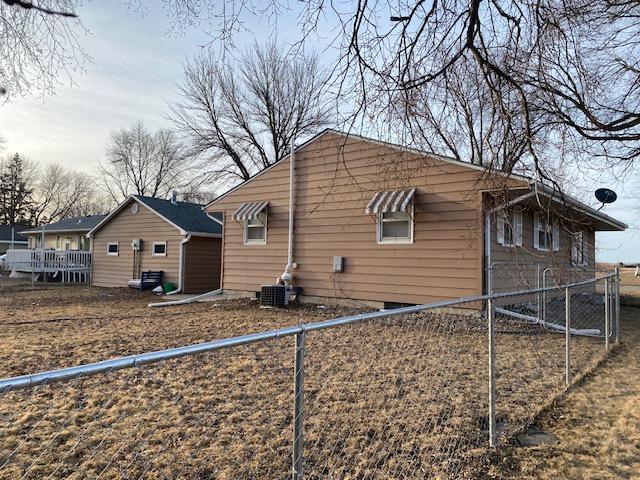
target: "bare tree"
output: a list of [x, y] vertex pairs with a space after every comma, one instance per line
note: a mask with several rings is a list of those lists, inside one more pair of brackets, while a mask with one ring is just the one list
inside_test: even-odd
[[155, 197], [165, 197], [174, 189], [180, 188], [192, 182], [189, 173], [192, 169], [192, 165], [181, 144], [174, 133], [166, 129], [160, 129], [154, 133], [149, 132], [142, 122], [136, 122], [129, 128], [112, 132], [110, 141], [106, 150], [106, 161], [98, 168], [99, 185], [109, 197], [118, 203], [131, 194]]
[[629, 166], [640, 154], [640, 3], [634, 0], [582, 0], [523, 2], [515, 0], [476, 0], [400, 1], [394, 4], [364, 1], [340, 3], [324, 0], [307, 0], [286, 6], [277, 1], [229, 0], [220, 4], [186, 0], [168, 11], [179, 25], [189, 25], [201, 18], [210, 19], [212, 37], [230, 43], [234, 36], [245, 32], [252, 16], [297, 15], [302, 49], [327, 22], [334, 33], [332, 45], [339, 52], [331, 80], [341, 105], [347, 106], [350, 125], [369, 124], [380, 125], [408, 143], [430, 146], [439, 152], [508, 171], [519, 168], [533, 169], [540, 176], [547, 176], [548, 158], [560, 152], [583, 162], [608, 160], [607, 165]]
[[24, 0], [0, 0], [0, 95], [6, 94], [6, 99], [34, 92], [44, 95], [52, 94], [59, 82], [61, 76], [71, 79], [73, 73], [83, 68], [89, 57], [80, 44], [79, 37], [86, 29], [77, 17], [76, 11], [82, 2], [78, 0], [40, 0], [35, 3]]
[[95, 179], [86, 174], [66, 169], [59, 164], [53, 163], [45, 166], [37, 175], [38, 179], [34, 184], [32, 196], [34, 203], [31, 215], [31, 223], [37, 225], [60, 220], [67, 217], [92, 215], [105, 213], [109, 210], [109, 206], [101, 196], [95, 185]]
[[323, 96], [323, 74], [316, 55], [290, 57], [273, 42], [263, 46], [255, 44], [237, 61], [218, 62], [210, 52], [202, 53], [186, 64], [184, 85], [180, 88], [181, 100], [171, 106], [171, 117], [176, 127], [187, 139], [191, 153], [200, 157], [211, 181], [218, 182], [245, 180], [255, 173], [282, 159], [289, 151], [291, 140], [314, 133], [328, 122], [328, 108]]

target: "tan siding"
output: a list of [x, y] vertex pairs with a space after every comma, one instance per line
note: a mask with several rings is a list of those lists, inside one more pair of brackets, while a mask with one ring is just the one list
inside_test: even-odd
[[[556, 276], [564, 279], [563, 275], [567, 275], [566, 280], [578, 280], [579, 278], [567, 273], [578, 270], [571, 262], [571, 240], [570, 231], [583, 231], [587, 262], [585, 269], [595, 269], [595, 234], [591, 228], [559, 222], [559, 251], [541, 251], [534, 248], [534, 210], [529, 208], [523, 211], [523, 245], [518, 247], [510, 247], [497, 244], [497, 227], [494, 222], [491, 227], [491, 255], [493, 291], [501, 291], [530, 286], [535, 286], [535, 279], [542, 276], [544, 269], [552, 268]], [[541, 273], [537, 273], [537, 265]], [[551, 280], [550, 274], [546, 277]]]
[[202, 293], [220, 288], [221, 252], [221, 238], [193, 237], [184, 246], [184, 289], [185, 293]]
[[[128, 205], [95, 233], [93, 243], [93, 265], [92, 284], [96, 286], [113, 287], [126, 287], [129, 280], [133, 278], [134, 264], [134, 258], [131, 241], [138, 238], [143, 240], [143, 249], [141, 253], [141, 270], [163, 270], [165, 280], [177, 285], [179, 281], [179, 271], [180, 243], [183, 238], [178, 230], [143, 205], [140, 205], [139, 212], [134, 215]], [[152, 256], [152, 245], [154, 241], [167, 241], [167, 257]], [[106, 251], [108, 242], [119, 242], [119, 256], [107, 256]]]
[[[482, 293], [482, 214], [479, 190], [492, 188], [491, 182], [504, 183], [500, 177], [484, 178], [480, 171], [405, 153], [369, 142], [329, 134], [296, 152], [297, 194], [295, 224], [294, 259], [298, 266], [294, 273], [294, 283], [302, 287], [307, 295], [377, 301], [420, 303]], [[259, 291], [260, 285], [273, 283], [286, 267], [289, 163], [287, 159], [209, 207], [210, 212], [225, 212], [223, 289]], [[364, 214], [365, 206], [376, 191], [417, 186], [415, 201], [415, 231], [413, 244], [377, 244], [376, 239], [376, 223], [374, 217]], [[269, 200], [267, 245], [243, 245], [243, 225], [232, 219], [233, 213], [243, 202]], [[335, 254], [344, 256], [344, 273], [332, 273], [332, 258]]]

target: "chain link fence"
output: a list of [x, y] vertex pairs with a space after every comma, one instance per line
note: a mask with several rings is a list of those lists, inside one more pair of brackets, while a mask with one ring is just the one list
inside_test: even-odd
[[[615, 275], [564, 286], [470, 298], [342, 318], [37, 374], [0, 380], [0, 478], [295, 478], [476, 478], [491, 447], [497, 445], [525, 426], [572, 381], [605, 355], [610, 344], [617, 340], [618, 299]], [[544, 294], [547, 300], [545, 320], [534, 309]]]

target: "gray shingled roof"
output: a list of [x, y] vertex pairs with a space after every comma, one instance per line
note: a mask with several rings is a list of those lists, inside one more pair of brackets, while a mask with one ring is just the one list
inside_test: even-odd
[[[44, 232], [61, 232], [65, 231], [72, 232], [87, 232], [94, 228], [98, 223], [104, 219], [107, 215], [93, 215], [95, 216], [73, 217], [67, 218], [54, 223], [51, 223], [44, 226]], [[27, 230], [22, 230], [22, 233], [38, 233], [42, 232], [42, 227], [38, 226]]]
[[0, 242], [11, 242], [12, 238], [12, 229], [14, 229], [14, 241], [19, 241], [26, 242], [28, 238], [24, 236], [17, 233], [23, 231], [25, 227], [22, 225], [0, 225]]
[[[217, 222], [211, 219], [203, 210], [203, 205], [194, 203], [182, 202], [177, 202], [174, 204], [169, 200], [143, 196], [136, 196], [134, 197], [180, 228], [188, 232], [222, 234], [222, 226]], [[220, 220], [221, 216], [215, 216]]]

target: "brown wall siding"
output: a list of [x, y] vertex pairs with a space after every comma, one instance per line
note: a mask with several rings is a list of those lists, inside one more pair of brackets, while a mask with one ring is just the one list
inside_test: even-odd
[[[299, 267], [294, 271], [295, 285], [302, 286], [306, 295], [392, 302], [420, 303], [481, 293], [482, 287], [482, 221], [479, 189], [492, 187], [479, 171], [396, 151], [378, 144], [329, 134], [299, 150], [296, 155], [297, 196], [295, 222], [294, 260]], [[273, 283], [286, 265], [289, 164], [288, 159], [209, 207], [209, 211], [225, 211], [223, 289], [258, 291], [261, 284]], [[378, 244], [376, 240], [376, 220], [363, 212], [375, 191], [412, 187], [418, 187], [415, 199], [415, 228], [413, 244]], [[232, 218], [233, 213], [243, 202], [269, 200], [267, 245], [243, 245], [243, 225]], [[336, 254], [344, 257], [344, 273], [332, 273], [332, 258]]]
[[[137, 238], [143, 239], [143, 250], [141, 254], [141, 270], [164, 270], [164, 279], [178, 285], [179, 275], [180, 244], [182, 237], [179, 231], [143, 205], [140, 205], [139, 212], [134, 215], [127, 204], [119, 213], [94, 234], [92, 261], [93, 265], [92, 284], [96, 286], [111, 287], [126, 287], [129, 280], [133, 278], [134, 258], [131, 241]], [[152, 257], [152, 247], [153, 241], [167, 241], [167, 257]], [[119, 242], [119, 256], [106, 255], [107, 242]]]
[[198, 237], [192, 237], [191, 240], [184, 245], [184, 289], [185, 293], [202, 293], [220, 288], [221, 254], [221, 245], [222, 241], [220, 238]]
[[578, 231], [582, 229], [588, 264], [580, 269], [595, 269], [595, 235], [593, 230], [584, 226], [580, 227], [559, 222], [559, 251], [541, 251], [534, 248], [534, 210], [526, 209], [523, 213], [523, 245], [518, 247], [510, 247], [497, 244], [497, 227], [494, 221], [491, 226], [491, 245], [492, 281], [493, 291], [505, 291], [528, 287], [535, 287], [535, 281], [538, 275], [536, 265], [540, 265], [540, 283], [544, 269], [552, 267], [553, 273], [547, 273], [547, 278], [550, 282], [553, 276], [559, 280], [576, 281], [583, 277], [574, 275], [579, 269], [572, 264], [571, 257], [571, 237], [569, 231]]

